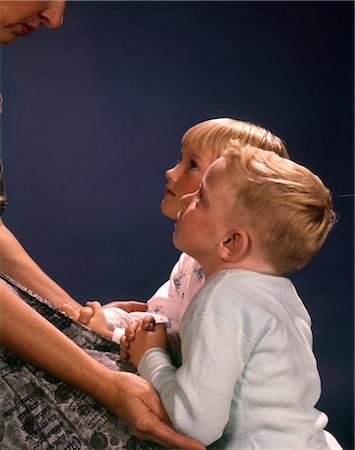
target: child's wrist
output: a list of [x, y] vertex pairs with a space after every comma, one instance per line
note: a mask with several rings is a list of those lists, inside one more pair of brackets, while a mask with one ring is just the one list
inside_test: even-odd
[[166, 349], [161, 347], [157, 346], [156, 347], [152, 347], [148, 349], [142, 354], [138, 364], [137, 365], [137, 370], [139, 374], [151, 382], [150, 375], [150, 369], [156, 366], [156, 363], [165, 365], [166, 363], [171, 364], [171, 359]]
[[104, 336], [111, 340], [112, 340], [113, 334], [113, 332], [107, 329], [105, 329], [104, 334]]

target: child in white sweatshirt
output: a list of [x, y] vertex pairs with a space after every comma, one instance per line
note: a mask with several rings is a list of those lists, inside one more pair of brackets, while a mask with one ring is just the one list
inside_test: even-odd
[[324, 430], [328, 421], [327, 416], [316, 408], [321, 390], [316, 360], [312, 350], [311, 320], [291, 281], [283, 276], [303, 267], [319, 251], [336, 220], [329, 191], [317, 176], [304, 167], [274, 154], [235, 142], [206, 171], [199, 190], [182, 198], [173, 236], [174, 246], [199, 261], [207, 281], [193, 298], [181, 321], [182, 365], [177, 370], [172, 364], [168, 353], [166, 328], [148, 317], [130, 326], [126, 333], [132, 335], [128, 341], [124, 335], [120, 340], [125, 354], [141, 375], [154, 385], [175, 429], [208, 445], [216, 442], [216, 448], [230, 449], [291, 450], [321, 450], [341, 448], [333, 436]]

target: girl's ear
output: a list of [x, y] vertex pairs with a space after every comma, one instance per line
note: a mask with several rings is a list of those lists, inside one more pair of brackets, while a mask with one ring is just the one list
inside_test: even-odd
[[239, 261], [243, 259], [249, 252], [251, 243], [250, 236], [246, 230], [241, 228], [232, 228], [226, 233], [225, 237], [219, 246], [219, 256], [223, 261], [228, 262], [234, 263]]

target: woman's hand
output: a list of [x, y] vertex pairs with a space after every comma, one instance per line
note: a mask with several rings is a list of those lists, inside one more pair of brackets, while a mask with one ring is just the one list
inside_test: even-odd
[[172, 429], [166, 412], [154, 388], [144, 379], [134, 374], [125, 372], [115, 372], [111, 371], [111, 381], [105, 383], [108, 389], [102, 402], [128, 425], [134, 435], [140, 439], [148, 440], [156, 442], [164, 446], [164, 448], [176, 448], [190, 450], [202, 450], [206, 448], [199, 442], [178, 433]]

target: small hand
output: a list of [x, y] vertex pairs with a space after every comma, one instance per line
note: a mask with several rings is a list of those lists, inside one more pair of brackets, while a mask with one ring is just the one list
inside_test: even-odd
[[62, 312], [63, 312], [70, 318], [74, 320], [78, 321], [79, 314], [80, 308], [74, 308], [71, 304], [67, 303], [66, 303], [62, 305], [61, 306], [60, 308]]
[[167, 348], [167, 334], [165, 325], [161, 324], [155, 324], [154, 318], [148, 316], [137, 322], [135, 330], [135, 336], [133, 340], [124, 339], [125, 335], [121, 339], [124, 350], [128, 355], [128, 361], [132, 363], [136, 367], [137, 367], [144, 353], [152, 348], [159, 347], [165, 349]]
[[[94, 313], [92, 308], [87, 306], [85, 307], [81, 307], [75, 308], [71, 305], [69, 303], [65, 303], [65, 304], [61, 306], [61, 310], [69, 317], [74, 320], [82, 324], [87, 326], [89, 323]], [[87, 303], [91, 303], [93, 302], [89, 302]]]
[[105, 317], [100, 303], [96, 301], [92, 302], [87, 302], [86, 306], [80, 310], [79, 317], [78, 321], [83, 324], [87, 325], [91, 329], [102, 335], [112, 339], [112, 332], [108, 330], [106, 323]]
[[[77, 321], [84, 325], [89, 326], [90, 326], [90, 322], [93, 316], [94, 316], [94, 312], [93, 308], [88, 305], [93, 303], [93, 302], [87, 302], [85, 307], [81, 308], [79, 312], [79, 315]], [[99, 302], [94, 302], [96, 303], [100, 304], [99, 303]]]
[[[130, 342], [134, 341], [139, 321], [136, 321], [125, 328], [125, 334], [121, 337], [120, 342], [120, 358], [125, 361], [129, 361], [129, 355], [128, 351], [130, 347]], [[142, 319], [142, 326], [144, 330], [154, 331], [155, 327], [155, 319], [151, 316], [147, 316]]]
[[131, 324], [125, 329], [125, 334], [121, 337], [120, 342], [120, 358], [124, 361], [128, 361], [129, 359], [129, 355], [128, 351], [130, 347], [130, 343], [134, 340], [138, 323], [139, 322], [135, 322]]

